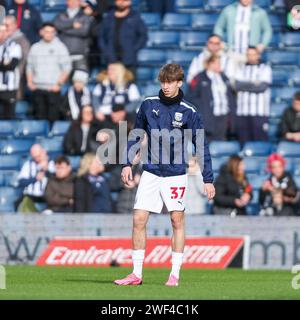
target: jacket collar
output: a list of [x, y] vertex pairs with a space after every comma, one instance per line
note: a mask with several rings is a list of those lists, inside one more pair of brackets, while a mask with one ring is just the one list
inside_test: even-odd
[[159, 91], [159, 97], [162, 103], [166, 105], [179, 104], [182, 100], [184, 96], [184, 95], [181, 89], [179, 89], [179, 93], [176, 97], [170, 98], [165, 96], [162, 90]]

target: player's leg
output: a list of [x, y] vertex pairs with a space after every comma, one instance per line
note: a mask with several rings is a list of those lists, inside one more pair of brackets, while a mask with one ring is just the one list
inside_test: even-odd
[[173, 230], [172, 239], [172, 268], [169, 279], [165, 285], [172, 286], [177, 286], [179, 282], [179, 274], [183, 259], [184, 246], [185, 238], [185, 222], [184, 215], [186, 194], [187, 182], [187, 175], [181, 175], [179, 176], [167, 177], [163, 178], [163, 182], [161, 186], [161, 191], [163, 200], [170, 214], [172, 225]]
[[180, 272], [183, 260], [183, 256], [185, 241], [185, 217], [183, 211], [174, 211], [170, 213], [173, 232], [171, 241], [172, 247], [172, 267], [169, 278], [166, 285], [171, 286], [177, 286], [179, 282]]
[[116, 280], [115, 283], [119, 285], [138, 285], [142, 283], [142, 268], [145, 254], [146, 242], [146, 226], [149, 216], [149, 212], [160, 212], [163, 206], [163, 202], [159, 190], [159, 177], [148, 172], [144, 171], [141, 177], [135, 200], [133, 219], [132, 245], [133, 245], [132, 257], [133, 263], [133, 272], [124, 279]]
[[138, 278], [142, 279], [142, 269], [145, 255], [146, 243], [146, 227], [148, 220], [149, 216], [149, 212], [144, 210], [137, 209], [134, 210], [133, 221], [132, 244], [133, 249], [132, 254], [133, 268], [133, 272]]

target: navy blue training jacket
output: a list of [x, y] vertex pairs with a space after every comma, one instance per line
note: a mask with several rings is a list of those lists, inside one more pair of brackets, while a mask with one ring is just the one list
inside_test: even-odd
[[[204, 128], [200, 115], [192, 104], [183, 99], [179, 102], [169, 105], [164, 104], [158, 96], [156, 97], [149, 97], [144, 100], [137, 114], [135, 125], [135, 129], [144, 129], [148, 138], [148, 163], [143, 165], [143, 169], [158, 176], [166, 177], [171, 176], [182, 175], [186, 173], [187, 165], [184, 161], [180, 164], [174, 164], [173, 162], [174, 158], [171, 158], [170, 164], [162, 164], [161, 157], [162, 142], [161, 139], [159, 140], [160, 156], [157, 164], [151, 163], [151, 129], [167, 129], [170, 131], [176, 128], [181, 129], [181, 133], [185, 129], [192, 129], [192, 141], [195, 148], [196, 146], [196, 129], [204, 129]], [[213, 174], [210, 154], [207, 142], [205, 138], [204, 143], [204, 164], [202, 172], [204, 183], [213, 183]], [[182, 143], [182, 153], [184, 152], [183, 139], [175, 141], [171, 140], [170, 149], [174, 148], [174, 144], [178, 143]], [[130, 149], [138, 140], [137, 138], [133, 141], [128, 140], [127, 151], [127, 156]], [[130, 161], [128, 160], [127, 165], [131, 165]]]

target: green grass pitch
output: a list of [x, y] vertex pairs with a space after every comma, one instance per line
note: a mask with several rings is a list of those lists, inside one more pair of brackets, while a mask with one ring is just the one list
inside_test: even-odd
[[124, 276], [131, 272], [131, 268], [121, 268], [117, 267], [105, 268], [81, 268], [21, 266], [6, 266], [6, 290], [0, 290], [0, 300], [5, 299], [94, 299], [98, 300], [121, 299], [127, 300], [142, 299], [156, 299], [163, 300], [172, 299], [176, 300], [191, 299], [199, 300], [218, 299], [300, 299], [300, 290], [294, 290], [291, 285], [293, 274], [288, 271], [244, 271], [239, 269], [217, 270], [183, 269], [181, 273], [181, 282], [179, 287], [170, 287], [163, 286], [169, 274], [169, 269], [144, 269], [144, 282], [142, 286], [126, 287], [120, 287], [113, 284], [113, 280]]

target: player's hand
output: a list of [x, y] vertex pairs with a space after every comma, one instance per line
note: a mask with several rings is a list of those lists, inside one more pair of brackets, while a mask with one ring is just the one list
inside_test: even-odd
[[130, 188], [132, 184], [133, 180], [132, 172], [132, 168], [129, 166], [127, 166], [123, 168], [121, 173], [121, 177], [122, 181], [123, 182], [125, 186]]
[[212, 200], [214, 198], [215, 194], [215, 188], [213, 184], [211, 183], [205, 183], [204, 186], [204, 191], [208, 198], [208, 200]]

